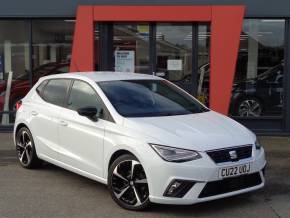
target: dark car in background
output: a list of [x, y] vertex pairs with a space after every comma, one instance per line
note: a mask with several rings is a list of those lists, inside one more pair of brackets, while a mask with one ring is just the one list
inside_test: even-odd
[[[30, 89], [29, 76], [28, 72], [24, 72], [23, 74], [18, 75], [12, 79], [9, 102], [9, 111], [14, 111], [16, 102], [23, 98], [28, 92]], [[54, 74], [64, 73], [69, 71], [69, 62], [53, 62], [45, 64], [44, 64], [33, 70], [32, 83], [33, 86], [38, 80], [41, 77], [49, 75]], [[2, 84], [0, 81], [0, 112], [4, 110], [5, 97], [7, 85], [7, 81], [3, 81]]]
[[255, 78], [243, 80], [238, 82], [234, 82], [232, 93], [231, 106], [231, 114], [234, 116], [250, 117], [269, 116], [274, 115], [281, 114], [282, 104], [283, 106], [283, 70], [284, 64], [282, 61], [281, 63], [271, 68], [260, 74]]

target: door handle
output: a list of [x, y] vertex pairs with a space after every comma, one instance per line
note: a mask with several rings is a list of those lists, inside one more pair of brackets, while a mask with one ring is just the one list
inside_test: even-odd
[[33, 111], [30, 113], [34, 116], [37, 116], [38, 114], [38, 112], [34, 111]]
[[65, 126], [69, 125], [68, 124], [68, 123], [62, 120], [60, 120], [60, 125]]

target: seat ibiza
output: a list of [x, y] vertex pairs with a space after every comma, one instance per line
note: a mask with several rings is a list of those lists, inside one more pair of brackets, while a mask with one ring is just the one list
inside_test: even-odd
[[207, 108], [190, 95], [167, 80], [155, 76], [129, 73], [103, 72], [58, 74], [41, 78], [24, 98], [16, 104], [17, 112], [14, 133], [14, 139], [20, 163], [24, 168], [33, 168], [38, 166], [43, 160], [107, 185], [113, 199], [123, 208], [134, 210], [145, 209], [150, 203], [175, 204], [190, 204], [222, 198], [256, 190], [263, 187], [265, 182], [263, 172], [266, 163], [263, 149], [252, 132], [233, 120]]

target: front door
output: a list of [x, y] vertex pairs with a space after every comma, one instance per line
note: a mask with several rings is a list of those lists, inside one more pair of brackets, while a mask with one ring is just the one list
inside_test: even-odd
[[62, 149], [60, 151], [60, 158], [62, 162], [69, 166], [94, 175], [98, 177], [102, 177], [103, 161], [103, 144], [104, 132], [106, 121], [101, 118], [95, 121], [83, 116], [79, 115], [77, 111], [79, 108], [90, 107], [96, 107], [99, 112], [102, 112], [101, 102], [92, 86], [85, 82], [77, 80], [75, 80], [72, 85], [71, 90], [69, 94], [66, 108], [61, 109], [59, 119], [59, 142]]

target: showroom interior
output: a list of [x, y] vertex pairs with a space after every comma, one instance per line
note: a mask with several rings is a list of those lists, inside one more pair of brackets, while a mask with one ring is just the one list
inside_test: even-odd
[[[290, 135], [290, 120], [289, 57], [289, 45], [290, 41], [289, 24], [290, 12], [285, 9], [290, 3], [285, 0], [275, 1], [270, 0], [268, 5], [257, 1], [239, 1], [240, 5], [246, 5], [245, 17], [243, 21], [229, 112], [229, 116], [240, 122], [259, 134]], [[207, 105], [209, 100], [210, 60], [210, 47], [211, 27], [209, 23], [203, 22], [96, 22], [94, 32], [95, 70], [118, 71], [151, 74], [165, 78], [189, 92]], [[17, 101], [23, 98], [40, 76], [69, 72], [77, 6], [87, 4], [95, 5], [102, 4], [121, 5], [116, 1], [89, 1], [75, 0], [68, 3], [64, 0], [54, 0], [49, 3], [42, 3], [35, 1], [35, 7], [31, 8], [25, 7], [24, 2], [18, 0], [14, 0], [0, 8], [0, 131], [7, 131], [12, 130], [15, 114], [15, 105]], [[174, 5], [200, 5], [201, 1], [175, 1], [171, 0], [150, 2], [138, 1], [127, 1], [127, 4]], [[231, 1], [217, 0], [206, 0], [201, 3], [207, 5], [232, 5]], [[16, 3], [21, 6], [15, 8]]]

